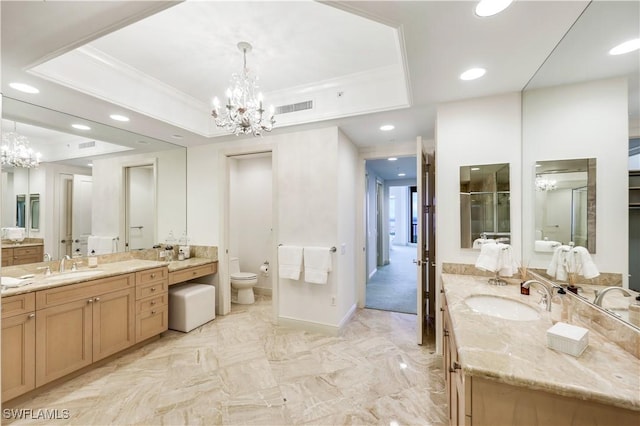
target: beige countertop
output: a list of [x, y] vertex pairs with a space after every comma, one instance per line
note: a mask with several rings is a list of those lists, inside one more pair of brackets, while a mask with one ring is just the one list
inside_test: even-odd
[[42, 246], [45, 244], [42, 242], [33, 242], [13, 243], [8, 243], [2, 242], [2, 249], [9, 248], [32, 247], [37, 246]]
[[[182, 261], [162, 262], [158, 261], [135, 259], [126, 260], [108, 263], [101, 263], [95, 268], [80, 267], [77, 272], [68, 271], [62, 274], [55, 272], [51, 276], [46, 276], [42, 273], [34, 274], [36, 276], [24, 280], [26, 284], [19, 287], [6, 288], [2, 290], [1, 295], [3, 297], [26, 293], [56, 287], [119, 275], [126, 274], [157, 267], [168, 266], [169, 272], [174, 272], [215, 262], [209, 258], [190, 258]], [[2, 276], [9, 276], [18, 277], [21, 275], [11, 274], [7, 273], [3, 267]], [[25, 272], [20, 269], [13, 269], [19, 273]], [[88, 271], [92, 274], [87, 276]]]
[[521, 295], [519, 285], [496, 286], [487, 284], [487, 278], [465, 275], [442, 274], [442, 281], [462, 369], [468, 375], [493, 379], [512, 385], [525, 387], [640, 411], [640, 360], [591, 329], [589, 333], [589, 346], [578, 358], [547, 348], [546, 332], [553, 324], [550, 313], [540, 310], [540, 318], [532, 321], [512, 321], [475, 312], [463, 301], [466, 297], [479, 294], [494, 295], [517, 300], [539, 308], [536, 304], [540, 298], [533, 288], [530, 296]]

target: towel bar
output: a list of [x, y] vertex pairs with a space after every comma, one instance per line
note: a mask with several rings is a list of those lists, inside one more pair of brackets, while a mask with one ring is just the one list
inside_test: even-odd
[[[329, 248], [329, 251], [333, 253], [335, 253], [337, 250], [338, 249], [334, 246], [333, 246]], [[279, 244], [279, 246], [281, 246], [284, 244]]]

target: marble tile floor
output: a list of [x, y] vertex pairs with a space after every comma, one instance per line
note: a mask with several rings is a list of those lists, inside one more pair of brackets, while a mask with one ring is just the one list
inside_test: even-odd
[[[442, 368], [442, 357], [435, 355], [433, 342], [420, 347], [415, 344], [415, 315], [364, 309], [357, 312], [339, 338], [271, 325], [271, 298], [260, 296], [254, 305], [232, 305], [232, 312], [186, 334], [169, 330], [158, 340], [11, 408], [31, 410], [31, 417], [9, 420], [3, 410], [3, 424], [146, 425], [348, 425], [438, 425], [447, 423], [447, 407]], [[68, 409], [68, 419], [42, 421], [37, 415], [54, 410], [61, 416]]]

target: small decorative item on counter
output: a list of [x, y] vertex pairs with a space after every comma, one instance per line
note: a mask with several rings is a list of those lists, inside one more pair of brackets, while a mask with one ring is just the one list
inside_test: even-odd
[[180, 249], [179, 252], [178, 256], [178, 260], [181, 261], [185, 259], [185, 257], [184, 253], [182, 249]]
[[173, 247], [174, 246], [168, 245], [165, 246], [165, 251], [166, 255], [165, 256], [165, 260], [170, 262], [173, 261], [174, 254]]
[[94, 268], [98, 266], [98, 259], [96, 255], [95, 254], [95, 250], [92, 250], [90, 255], [88, 258], [88, 267], [90, 268]]
[[639, 327], [640, 327], [640, 296], [635, 297], [635, 303], [630, 304], [629, 307], [629, 322]]
[[559, 322], [547, 330], [547, 346], [552, 349], [566, 353], [577, 357], [581, 355], [588, 345], [588, 334], [589, 330], [585, 328], [569, 324], [563, 322]]
[[528, 288], [523, 287], [523, 285], [528, 279], [528, 266], [523, 264], [518, 268], [521, 276], [520, 293], [523, 295], [529, 295], [530, 293], [530, 289]]

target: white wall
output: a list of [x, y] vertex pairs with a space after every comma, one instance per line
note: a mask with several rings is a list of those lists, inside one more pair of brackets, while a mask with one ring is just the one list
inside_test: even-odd
[[271, 262], [271, 249], [273, 245], [272, 226], [272, 163], [271, 154], [259, 157], [247, 156], [234, 157], [231, 161], [232, 166], [230, 176], [230, 209], [229, 226], [230, 243], [229, 247], [230, 256], [239, 257], [241, 271], [254, 273], [258, 274], [258, 287], [271, 289], [271, 279], [261, 274], [259, 268], [266, 261]]
[[627, 285], [628, 257], [619, 254], [628, 252], [628, 154], [629, 128], [627, 108], [627, 79], [617, 78], [543, 89], [526, 91], [523, 96], [523, 188], [528, 189], [523, 192], [523, 254], [532, 267], [546, 267], [551, 259], [551, 254], [534, 252], [534, 181], [536, 161], [580, 158], [596, 158], [596, 176], [597, 195], [596, 218], [596, 252], [592, 257], [601, 272], [622, 273], [625, 287]]
[[438, 276], [443, 262], [475, 264], [478, 254], [477, 250], [460, 248], [460, 190], [459, 183], [461, 166], [504, 163], [509, 163], [511, 199], [511, 244], [515, 253], [521, 253], [521, 166], [521, 100], [520, 93], [510, 93], [502, 95], [443, 104], [438, 107], [436, 129], [436, 199], [436, 252]]
[[[280, 280], [274, 291], [275, 309], [280, 319], [331, 327], [339, 326], [345, 315], [345, 307], [352, 303], [349, 286], [355, 286], [355, 278], [346, 279], [352, 274], [349, 268], [354, 268], [349, 252], [356, 249], [350, 229], [349, 216], [356, 216], [355, 201], [339, 207], [339, 201], [350, 197], [343, 194], [353, 190], [357, 164], [355, 150], [336, 127], [319, 129], [266, 136], [260, 139], [242, 138], [229, 142], [192, 147], [188, 148], [188, 230], [194, 244], [219, 246], [219, 265], [220, 291], [224, 294], [228, 285], [228, 243], [224, 241], [225, 228], [228, 224], [224, 202], [227, 192], [228, 155], [269, 151], [273, 151], [274, 201], [274, 230], [273, 246], [280, 244], [337, 247], [338, 251], [333, 257], [333, 269], [326, 285], [307, 284], [302, 281]], [[346, 244], [345, 255], [339, 255], [342, 242]], [[332, 297], [336, 297], [336, 306], [331, 306]], [[272, 264], [272, 271], [277, 267], [277, 259]], [[219, 304], [219, 311], [225, 312]]]
[[[174, 238], [179, 238], [186, 227], [186, 160], [186, 151], [183, 147], [175, 150], [160, 151], [154, 153], [124, 156], [113, 158], [95, 160], [93, 170], [93, 190], [92, 231], [94, 235], [105, 236], [120, 236], [119, 251], [124, 251], [124, 213], [122, 202], [124, 184], [123, 173], [123, 168], [129, 166], [156, 163], [156, 198], [157, 212], [156, 225], [157, 229], [155, 238], [156, 242], [163, 242], [169, 233], [173, 232]], [[204, 192], [193, 194], [196, 203], [199, 196], [203, 196]], [[192, 244], [197, 244], [196, 238], [190, 235]]]

